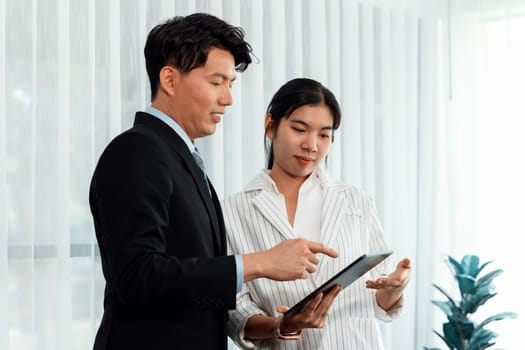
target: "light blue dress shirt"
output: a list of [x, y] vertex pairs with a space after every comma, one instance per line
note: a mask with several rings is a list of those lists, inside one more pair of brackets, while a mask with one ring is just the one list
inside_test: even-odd
[[[183, 140], [186, 144], [190, 152], [193, 153], [195, 149], [195, 146], [186, 133], [178, 123], [164, 113], [157, 109], [149, 105], [145, 110], [145, 112], [159, 119], [165, 123], [173, 129]], [[237, 286], [237, 293], [241, 291], [243, 282], [244, 268], [242, 259], [241, 255], [234, 255], [236, 266]]]

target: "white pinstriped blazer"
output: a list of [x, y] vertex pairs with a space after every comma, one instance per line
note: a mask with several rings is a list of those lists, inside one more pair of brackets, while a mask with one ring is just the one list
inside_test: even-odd
[[[377, 212], [370, 197], [362, 191], [354, 187], [330, 180], [325, 173], [317, 168], [322, 188], [321, 242], [339, 251], [339, 257], [334, 259], [321, 254], [317, 270], [306, 279], [287, 282], [279, 282], [262, 278], [245, 283], [238, 297], [236, 310], [230, 311], [230, 319], [228, 323], [228, 333], [238, 346], [247, 349], [303, 349], [380, 350], [384, 348], [380, 331], [376, 319], [389, 320], [400, 312], [403, 303], [399, 303], [387, 313], [378, 306], [375, 300], [375, 292], [365, 288], [365, 280], [377, 278], [381, 274], [390, 272], [386, 260], [341, 292], [335, 300], [323, 329], [304, 329], [299, 341], [274, 339], [254, 342], [245, 340], [243, 330], [248, 318], [256, 314], [277, 316], [276, 307], [280, 305], [291, 306], [308, 294], [363, 253], [387, 250]], [[262, 170], [242, 191], [226, 199], [223, 203], [223, 209], [230, 254], [240, 254], [268, 249], [286, 239], [296, 238], [286, 214], [275, 200], [275, 196], [268, 190], [266, 171]]]

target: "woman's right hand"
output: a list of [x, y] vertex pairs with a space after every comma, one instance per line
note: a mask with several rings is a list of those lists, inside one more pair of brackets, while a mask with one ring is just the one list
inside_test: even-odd
[[[280, 323], [279, 328], [281, 333], [291, 333], [299, 331], [305, 328], [323, 328], [325, 324], [330, 308], [336, 297], [341, 290], [340, 286], [336, 285], [327, 294], [320, 293], [311, 301], [307, 305], [301, 312], [285, 316]], [[283, 313], [287, 311], [288, 307], [284, 306], [280, 306], [276, 309], [279, 313]]]

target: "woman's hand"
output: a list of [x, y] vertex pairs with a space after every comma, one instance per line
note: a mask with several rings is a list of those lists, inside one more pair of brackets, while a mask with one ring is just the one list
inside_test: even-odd
[[[340, 286], [336, 285], [327, 294], [320, 293], [311, 301], [307, 305], [301, 312], [292, 314], [284, 317], [280, 323], [279, 327], [280, 333], [292, 333], [297, 332], [305, 328], [323, 328], [330, 309], [330, 308], [336, 297], [341, 290]], [[283, 313], [287, 311], [288, 307], [284, 306], [280, 306], [276, 308], [279, 313]]]
[[405, 288], [410, 280], [411, 266], [410, 259], [404, 257], [397, 265], [396, 269], [388, 275], [380, 277], [374, 281], [370, 280], [366, 281], [366, 288], [377, 289], [376, 298], [379, 306], [387, 311], [398, 302], [402, 295]]
[[410, 278], [411, 267], [410, 263], [410, 259], [405, 258], [398, 263], [395, 271], [394, 271], [388, 275], [380, 277], [374, 281], [370, 280], [366, 281], [366, 287], [374, 289], [385, 289], [393, 291], [397, 291], [400, 289], [404, 289], [408, 283]]

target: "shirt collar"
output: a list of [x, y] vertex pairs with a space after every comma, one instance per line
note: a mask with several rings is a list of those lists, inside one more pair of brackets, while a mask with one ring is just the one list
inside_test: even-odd
[[[274, 181], [269, 174], [270, 170], [266, 169], [262, 169], [258, 176], [247, 186], [246, 190], [268, 190], [276, 194], [280, 193]], [[326, 182], [324, 178], [323, 173], [319, 168], [315, 168], [313, 172], [312, 172], [301, 186], [300, 191], [304, 189], [309, 188], [318, 184], [323, 188]]]
[[187, 146], [191, 154], [195, 149], [195, 145], [191, 141], [189, 137], [179, 124], [173, 119], [167, 115], [163, 112], [155, 108], [151, 106], [146, 107], [145, 112], [159, 119], [172, 128], [183, 140]]

